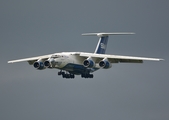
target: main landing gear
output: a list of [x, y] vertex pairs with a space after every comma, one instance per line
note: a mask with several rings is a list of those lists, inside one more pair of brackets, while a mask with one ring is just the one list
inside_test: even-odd
[[71, 74], [60, 71], [59, 73], [58, 71], [58, 75], [62, 75], [63, 78], [75, 78], [75, 75], [73, 74]]
[[93, 74], [81, 74], [81, 77], [84, 78], [93, 78], [94, 77]]
[[[71, 78], [71, 79], [75, 78], [75, 75], [70, 73], [64, 72], [62, 70], [58, 72], [58, 75], [61, 76], [62, 74], [62, 77], [67, 79]], [[81, 77], [84, 78], [93, 78], [94, 77], [93, 74], [85, 73], [86, 74], [81, 74]]]

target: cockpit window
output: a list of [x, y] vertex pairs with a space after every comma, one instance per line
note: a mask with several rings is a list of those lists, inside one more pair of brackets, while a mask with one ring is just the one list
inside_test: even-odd
[[53, 55], [50, 57], [55, 58], [60, 58], [62, 56], [58, 55]]

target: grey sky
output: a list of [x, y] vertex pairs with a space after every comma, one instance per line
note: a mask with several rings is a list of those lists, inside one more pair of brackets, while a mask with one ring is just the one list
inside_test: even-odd
[[[17, 0], [0, 0], [0, 52], [1, 56], [0, 81], [0, 119], [3, 120], [54, 120], [135, 120], [169, 120], [169, 93], [169, 62], [168, 64], [169, 38], [169, 18], [168, 14], [169, 8], [169, 2], [164, 0], [120, 0], [87, 0], [83, 1], [75, 0], [68, 1], [60, 0], [55, 1], [53, 0], [31, 0], [27, 1]], [[8, 60], [17, 59], [58, 52], [67, 51], [79, 51], [94, 52], [98, 39], [97, 37], [85, 37], [80, 35], [86, 32], [134, 32], [137, 34], [130, 36], [110, 36], [106, 52], [110, 54], [128, 55], [163, 58], [166, 61], [156, 62], [146, 62], [143, 64], [114, 64], [112, 68], [108, 70], [101, 70], [94, 73], [94, 79], [83, 79], [78, 76], [73, 80], [66, 80], [57, 75], [58, 70], [48, 70], [38, 71], [30, 66], [26, 62], [13, 64], [7, 64]]]

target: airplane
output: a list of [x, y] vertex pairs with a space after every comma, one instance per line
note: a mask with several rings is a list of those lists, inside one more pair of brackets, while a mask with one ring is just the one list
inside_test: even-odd
[[105, 53], [107, 46], [109, 35], [131, 35], [136, 33], [129, 32], [125, 32], [109, 33], [103, 32], [101, 33], [85, 33], [81, 35], [88, 36], [98, 36], [99, 40], [94, 53], [80, 52], [64, 52], [56, 53], [45, 55], [34, 57], [27, 58], [9, 61], [7, 62], [10, 63], [22, 62], [26, 61], [31, 65], [38, 70], [43, 70], [47, 68], [52, 69], [59, 69], [58, 75], [62, 76], [64, 78], [75, 78], [75, 75], [81, 75], [82, 78], [93, 78], [94, 76], [92, 73], [102, 68], [103, 69], [108, 69], [112, 67], [112, 64], [119, 63], [143, 63], [144, 60], [153, 61], [160, 61], [165, 59], [155, 58], [138, 57], [132, 56], [110, 55]]

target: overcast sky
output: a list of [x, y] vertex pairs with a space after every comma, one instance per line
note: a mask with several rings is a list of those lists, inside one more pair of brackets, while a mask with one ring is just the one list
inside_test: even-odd
[[[165, 0], [78, 0], [26, 0], [0, 0], [0, 53], [1, 57], [0, 68], [0, 120], [169, 120], [169, 52], [169, 2]], [[86, 32], [135, 32], [135, 35], [127, 36], [110, 36], [106, 52], [110, 54], [127, 55], [162, 58], [166, 61], [155, 62], [145, 61], [144, 64], [113, 64], [112, 68], [107, 70], [101, 70], [94, 72], [94, 79], [82, 79], [79, 75], [73, 80], [64, 79], [56, 73], [60, 70], [45, 70], [39, 71], [35, 69], [26, 62], [11, 64], [7, 64], [8, 60], [18, 59], [22, 58], [48, 54], [57, 52], [72, 51], [94, 52], [98, 39], [96, 36], [80, 36]]]

